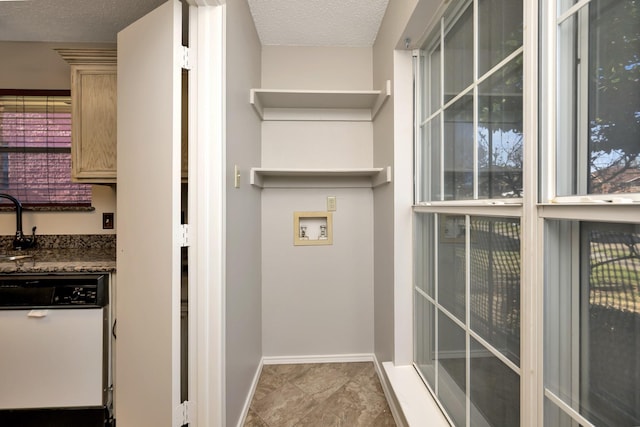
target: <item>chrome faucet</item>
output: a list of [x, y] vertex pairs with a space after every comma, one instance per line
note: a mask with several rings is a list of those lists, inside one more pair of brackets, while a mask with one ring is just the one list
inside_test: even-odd
[[32, 236], [26, 238], [22, 230], [22, 205], [20, 201], [14, 197], [8, 194], [0, 193], [0, 198], [8, 199], [15, 205], [16, 211], [16, 232], [15, 237], [13, 241], [13, 249], [18, 250], [26, 249], [34, 247], [36, 245], [35, 226], [32, 229]]

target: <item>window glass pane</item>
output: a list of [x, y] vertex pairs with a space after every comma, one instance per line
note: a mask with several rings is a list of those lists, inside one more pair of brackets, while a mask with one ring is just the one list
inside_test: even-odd
[[435, 215], [419, 213], [415, 215], [415, 227], [414, 231], [415, 239], [415, 251], [414, 274], [415, 286], [431, 297], [435, 299], [435, 279], [434, 257], [435, 241], [434, 235], [435, 223]]
[[427, 117], [441, 107], [441, 50], [439, 45], [429, 54], [428, 67], [428, 88], [428, 96], [425, 98], [429, 100], [429, 106], [427, 110]]
[[465, 396], [466, 392], [466, 355], [465, 332], [443, 313], [438, 311], [438, 384], [437, 391], [438, 397], [449, 415], [457, 426], [465, 426], [466, 414]]
[[576, 422], [568, 415], [555, 405], [548, 399], [545, 399], [544, 408], [544, 427], [584, 427], [580, 424]]
[[568, 9], [577, 4], [579, 0], [556, 0], [557, 2], [557, 13], [558, 17], [562, 15], [564, 13], [568, 11]]
[[440, 115], [438, 115], [424, 125], [422, 129], [422, 144], [420, 152], [420, 164], [418, 165], [419, 175], [419, 192], [417, 202], [435, 200], [441, 200], [442, 169], [441, 165], [442, 153], [440, 133]]
[[581, 400], [596, 425], [640, 425], [640, 364], [638, 358], [640, 347], [640, 255], [637, 250], [640, 242], [640, 226], [610, 225], [584, 223], [581, 236], [585, 242], [582, 257], [587, 264], [581, 280], [581, 295], [584, 302], [584, 315], [580, 331], [584, 337], [581, 346], [582, 381], [583, 387]]
[[577, 299], [577, 285], [573, 283], [577, 275], [578, 265], [574, 265], [573, 251], [577, 250], [576, 243], [572, 237], [578, 232], [573, 230], [578, 225], [568, 221], [551, 221], [546, 224], [545, 243], [545, 265], [549, 268], [545, 268], [545, 325], [544, 329], [545, 355], [544, 361], [545, 369], [544, 375], [545, 387], [560, 397], [569, 405], [577, 409], [573, 397], [577, 373], [572, 370], [572, 360], [578, 357], [579, 350], [577, 341], [579, 333], [572, 333], [578, 326], [579, 303], [572, 301]]
[[479, 39], [478, 66], [478, 75], [482, 76], [493, 67], [522, 45], [523, 23], [523, 16], [522, 1], [504, 0], [478, 0], [478, 35]]
[[520, 425], [520, 376], [508, 367], [475, 340], [471, 337], [470, 379], [471, 425], [500, 427], [505, 426], [516, 427]]
[[589, 115], [588, 119], [589, 141], [589, 185], [588, 192], [597, 194], [608, 193], [640, 192], [640, 99], [640, 5], [637, 1], [627, 0], [595, 0], [589, 4]]
[[[17, 198], [24, 206], [45, 205], [70, 205], [91, 206], [91, 185], [71, 183], [71, 112], [69, 96], [27, 95], [0, 95], [0, 192], [7, 193]], [[0, 203], [9, 203], [4, 200]]]
[[[640, 425], [640, 364], [637, 357], [640, 351], [640, 256], [636, 248], [640, 242], [640, 226], [627, 224], [575, 223], [564, 221], [550, 221], [547, 227], [549, 246], [556, 245], [559, 249], [550, 247], [546, 261], [551, 272], [546, 278], [545, 301], [546, 306], [545, 327], [545, 366], [551, 366], [545, 372], [545, 386], [595, 425]], [[557, 251], [566, 253], [565, 257], [556, 259]]]
[[[0, 153], [0, 192], [10, 194], [17, 198], [25, 205], [70, 204], [90, 205], [91, 189], [90, 185], [72, 183], [70, 179], [71, 163], [71, 153], [46, 153], [40, 152], [24, 153], [18, 152]], [[8, 203], [4, 198], [0, 203]]]
[[478, 86], [478, 167], [479, 171], [478, 198], [485, 198], [522, 197], [523, 134], [522, 103], [522, 56], [519, 56]]
[[[473, 79], [473, 9], [470, 5], [446, 32], [444, 42], [444, 102], [447, 102], [460, 93], [472, 83]], [[453, 6], [457, 8], [458, 4], [454, 2]]]
[[520, 348], [520, 227], [519, 220], [515, 218], [509, 219], [472, 217], [471, 221], [470, 272], [471, 277], [470, 290], [470, 328], [506, 356], [515, 364], [519, 366]]
[[431, 179], [428, 186], [431, 192], [431, 197], [425, 198], [425, 200], [443, 200], [443, 194], [442, 157], [441, 124], [442, 115], [437, 115], [433, 120], [429, 122], [430, 150], [429, 149], [430, 157], [429, 162], [425, 164], [430, 165]]
[[[583, 158], [582, 170], [586, 170], [586, 155], [578, 154], [578, 106], [576, 98], [579, 93], [578, 80], [579, 58], [575, 40], [577, 29], [577, 18], [574, 16], [564, 21], [558, 28], [558, 44], [557, 109], [556, 149], [557, 161], [557, 175], [556, 192], [560, 197], [578, 193], [577, 185], [578, 181], [577, 170], [579, 169], [577, 162], [579, 157]], [[584, 194], [586, 189], [581, 190]]]
[[438, 264], [438, 275], [437, 302], [461, 321], [465, 322], [465, 281], [466, 271], [465, 216], [439, 215]]
[[435, 390], [435, 326], [435, 307], [420, 294], [415, 292], [415, 334], [414, 357], [415, 365], [429, 385]]
[[444, 200], [450, 200], [473, 199], [474, 175], [473, 99], [472, 94], [467, 94], [445, 109], [444, 116], [444, 185], [445, 191]]
[[640, 87], [638, 83], [640, 76], [640, 6], [633, 0], [593, 0], [559, 25], [558, 32], [558, 115], [557, 120], [558, 180], [557, 195], [636, 193], [640, 192]]

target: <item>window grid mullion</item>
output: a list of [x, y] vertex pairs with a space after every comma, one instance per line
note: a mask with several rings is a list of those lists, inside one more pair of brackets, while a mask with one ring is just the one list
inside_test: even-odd
[[[423, 152], [427, 150], [423, 146], [422, 129], [424, 125], [421, 123], [423, 111], [423, 101], [422, 83], [425, 78], [423, 74], [427, 72], [428, 67], [422, 67], [420, 53], [413, 54], [414, 105], [414, 130], [415, 134], [414, 139], [414, 160], [413, 164], [414, 168], [413, 180], [414, 188], [413, 197], [415, 202], [422, 200], [423, 175], [420, 163], [423, 158]], [[414, 172], [419, 171], [419, 173]]]
[[[440, 313], [439, 296], [439, 268], [438, 264], [439, 254], [439, 245], [434, 243], [434, 278], [433, 276], [434, 284], [434, 289], [433, 289], [435, 301], [434, 308], [434, 336], [435, 358], [434, 364], [435, 368], [434, 380], [435, 382], [435, 392], [437, 396], [439, 393], [439, 369], [440, 371], [439, 362], [439, 319]], [[438, 236], [439, 224], [440, 219], [438, 215], [434, 215], [432, 235], [434, 236]]]
[[478, 151], [478, 73], [478, 52], [479, 48], [478, 21], [478, 1], [474, 0], [473, 5], [473, 103], [472, 101], [473, 109], [473, 176], [473, 199], [479, 199], [479, 194], [478, 190], [479, 182], [479, 168], [478, 164], [479, 160]]
[[[571, 360], [579, 360], [580, 354], [580, 342], [581, 338], [580, 323], [581, 319], [580, 306], [580, 301], [581, 297], [580, 292], [580, 282], [581, 278], [580, 271], [580, 250], [571, 250], [571, 269], [572, 269], [570, 286], [571, 294], [571, 342], [570, 346], [571, 356]], [[580, 364], [572, 364], [571, 381], [571, 396], [574, 406], [578, 406], [580, 401]], [[580, 240], [579, 225], [576, 223], [571, 223], [571, 244], [572, 248], [580, 248]], [[574, 409], [579, 412], [579, 407]]]
[[440, 35], [440, 47], [441, 45], [440, 54], [440, 99], [441, 113], [439, 118], [440, 122], [440, 129], [439, 136], [440, 148], [439, 152], [440, 156], [440, 200], [444, 200], [445, 188], [444, 151], [444, 136], [445, 132], [444, 121], [444, 102], [445, 92], [444, 79], [445, 71], [444, 67], [445, 51], [445, 45], [444, 41], [445, 33], [444, 29], [445, 21], [444, 17], [441, 18]]
[[557, 147], [556, 114], [559, 100], [556, 95], [558, 77], [556, 72], [558, 65], [555, 53], [558, 47], [557, 38], [556, 12], [557, 8], [556, 0], [549, 0], [545, 10], [546, 14], [541, 18], [545, 24], [543, 49], [544, 67], [542, 73], [542, 77], [545, 81], [546, 90], [542, 101], [545, 107], [542, 111], [546, 112], [542, 118], [544, 122], [542, 136], [547, 142], [543, 148], [545, 151], [542, 164], [543, 169], [542, 200], [546, 201], [554, 199], [557, 195]]
[[[561, 15], [557, 19], [556, 23], [559, 25], [575, 14], [580, 11], [583, 7], [591, 2], [591, 0], [580, 0], [568, 9]], [[553, 10], [557, 10], [557, 7], [553, 9]]]
[[470, 259], [471, 247], [471, 219], [470, 215], [466, 215], [465, 218], [465, 329], [465, 370], [466, 386], [465, 399], [466, 423], [467, 427], [471, 427], [471, 400], [470, 396], [471, 386], [471, 369], [470, 365], [471, 361], [471, 351], [470, 346], [471, 342], [470, 333], [470, 285], [471, 277], [470, 273], [471, 263]]

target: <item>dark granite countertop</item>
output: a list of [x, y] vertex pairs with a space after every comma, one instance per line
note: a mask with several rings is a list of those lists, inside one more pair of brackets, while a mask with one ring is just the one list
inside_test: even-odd
[[[116, 259], [115, 236], [109, 237], [84, 235], [82, 236], [65, 236], [57, 239], [52, 236], [44, 236], [40, 239], [38, 248], [19, 251], [12, 250], [8, 244], [1, 242], [6, 236], [0, 236], [0, 273], [45, 273], [68, 272], [114, 272], [116, 268]], [[9, 260], [10, 255], [21, 259]], [[29, 257], [21, 257], [25, 255]]]

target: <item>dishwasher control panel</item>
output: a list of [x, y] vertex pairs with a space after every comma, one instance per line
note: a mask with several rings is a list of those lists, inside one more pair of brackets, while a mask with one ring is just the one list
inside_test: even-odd
[[78, 305], [87, 304], [98, 305], [98, 295], [97, 286], [72, 286], [63, 286], [54, 288], [53, 299], [53, 305]]
[[50, 307], [76, 306], [95, 307], [107, 306], [108, 300], [108, 276], [104, 274], [65, 274], [17, 275], [0, 275], [0, 309]]

